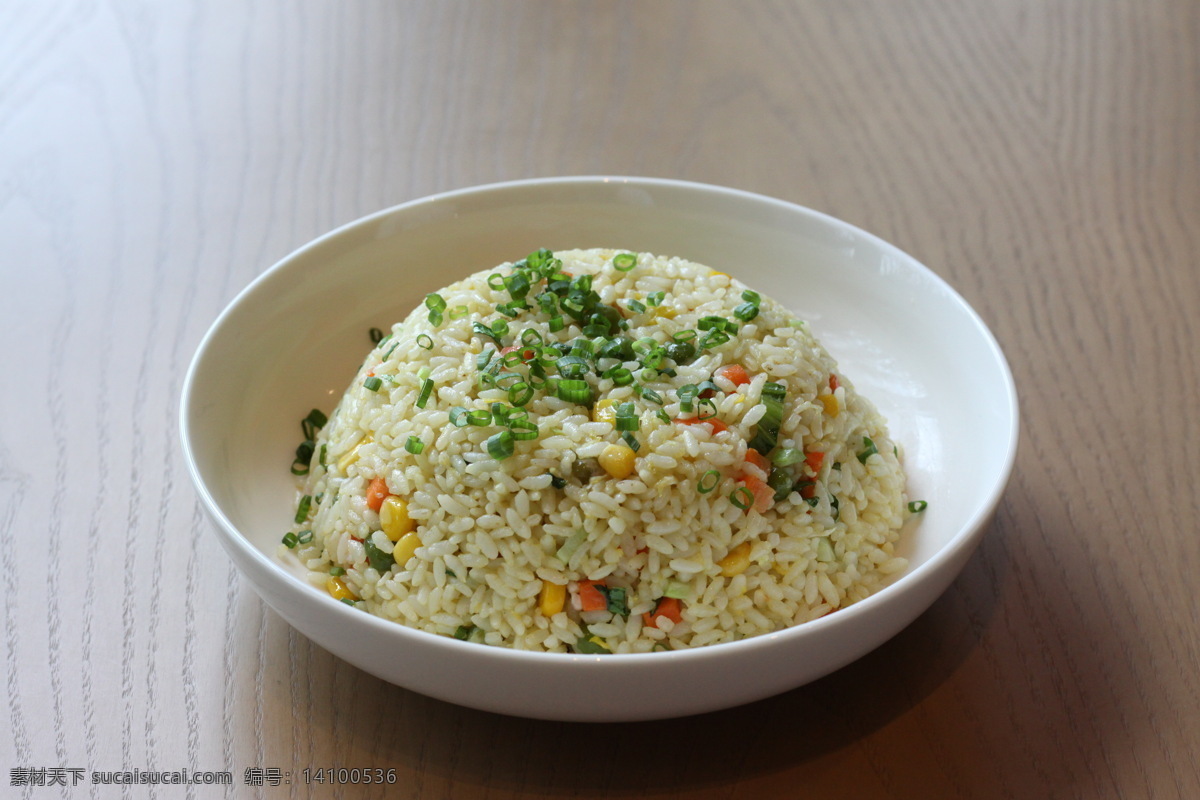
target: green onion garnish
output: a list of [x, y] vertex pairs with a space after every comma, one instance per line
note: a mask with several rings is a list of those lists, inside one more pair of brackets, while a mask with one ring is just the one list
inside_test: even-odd
[[457, 306], [450, 311], [449, 316], [451, 320], [459, 319], [468, 315], [469, 313], [469, 309], [467, 305], [463, 304]]
[[373, 392], [377, 392], [382, 385], [382, 381], [379, 377], [371, 376], [364, 380], [363, 384], [366, 389]]
[[425, 378], [422, 382], [419, 396], [416, 402], [416, 407], [424, 409], [433, 389], [433, 381], [429, 378]]
[[656, 410], [656, 416], [664, 423], [670, 424], [671, 420], [669, 416], [665, 410], [660, 408]]
[[427, 333], [421, 333], [416, 338], [416, 343], [421, 347], [427, 350], [432, 350], [434, 345], [432, 338]]
[[534, 394], [534, 389], [530, 384], [524, 381], [517, 381], [508, 387], [508, 399], [511, 404], [518, 407], [526, 405], [532, 398]]
[[467, 419], [468, 415], [467, 409], [460, 406], [454, 406], [449, 413], [449, 423], [456, 427], [463, 427], [469, 424]]
[[636, 453], [640, 448], [640, 444], [632, 432], [628, 431], [622, 433], [621, 437], [630, 448]]
[[865, 464], [870, 456], [878, 453], [877, 447], [871, 439], [864, 436], [863, 438], [864, 450], [858, 453], [857, 456], [859, 462]]
[[378, 328], [373, 327], [369, 329], [369, 338], [373, 344], [378, 345], [384, 338], [384, 334], [382, 330]]
[[335, 577], [341, 576], [345, 574], [346, 570], [342, 566], [334, 565], [329, 570], [329, 575]]
[[787, 389], [781, 384], [775, 383], [768, 383], [762, 388], [761, 401], [767, 410], [756, 425], [755, 435], [750, 442], [749, 446], [765, 456], [776, 446], [779, 429], [783, 416], [783, 398]]
[[300, 500], [298, 506], [294, 519], [297, 524], [303, 523], [309, 515], [312, 502], [312, 497], [308, 495], [304, 495]]
[[[496, 341], [497, 345], [502, 345], [498, 334], [489, 326], [481, 322], [472, 322], [472, 330], [479, 335], [489, 337]], [[480, 359], [484, 355], [480, 353]], [[482, 365], [478, 368], [482, 369]], [[490, 359], [490, 355], [487, 357]]]
[[518, 419], [509, 418], [508, 429], [512, 432], [513, 438], [519, 441], [532, 440], [538, 438], [538, 429], [537, 425], [534, 421], [522, 418]]
[[607, 600], [607, 612], [622, 616], [628, 616], [630, 612], [627, 603], [627, 590], [622, 587], [608, 587], [603, 590]]
[[486, 448], [489, 454], [496, 460], [502, 460], [507, 458], [513, 454], [514, 450], [514, 438], [512, 433], [507, 430], [503, 430], [488, 438], [486, 442]]
[[557, 392], [557, 396], [564, 401], [586, 404], [592, 399], [592, 391], [590, 386], [585, 380], [579, 379], [568, 379], [564, 378], [558, 382]]
[[467, 421], [471, 426], [482, 427], [489, 425], [492, 419], [492, 415], [490, 411], [478, 409], [467, 412]]
[[363, 544], [370, 566], [382, 574], [390, 570], [395, 563], [395, 559], [392, 554], [384, 551], [374, 544], [373, 538], [369, 536], [363, 540]]
[[721, 473], [715, 469], [710, 469], [701, 475], [697, 482], [697, 489], [701, 494], [706, 494], [714, 490], [720, 482], [721, 478]]
[[407, 440], [405, 446], [406, 451], [414, 455], [419, 454], [424, 450], [424, 444], [416, 435], [410, 435]]
[[739, 305], [734, 309], [733, 313], [735, 317], [744, 322], [748, 322], [754, 319], [759, 313], [759, 305], [747, 302]]
[[301, 422], [302, 431], [306, 440], [312, 440], [316, 438], [316, 432], [328, 422], [326, 415], [318, 409], [312, 409], [306, 417]]
[[459, 625], [454, 632], [453, 637], [461, 641], [468, 641], [470, 636], [474, 629], [474, 626], [468, 625]]
[[290, 549], [295, 548], [298, 542], [298, 539], [295, 533], [289, 532], [282, 537], [282, 543]]
[[634, 403], [630, 402], [625, 402], [618, 405], [615, 417], [615, 426], [617, 431], [639, 431], [640, 423], [636, 412]]
[[620, 271], [626, 272], [634, 268], [637, 264], [637, 255], [630, 253], [622, 253], [614, 256], [612, 260], [615, 268]]
[[909, 502], [907, 506], [909, 511], [912, 513], [918, 513], [924, 511], [928, 505], [927, 501], [921, 500]]
[[665, 298], [665, 292], [660, 290], [651, 293], [646, 296], [646, 301], [649, 306], [657, 306], [661, 304]]
[[803, 461], [805, 457], [803, 451], [797, 448], [778, 448], [772, 452], [770, 459], [773, 464], [780, 467], [786, 467]]
[[443, 317], [443, 312], [446, 307], [446, 302], [438, 293], [432, 293], [426, 296], [424, 303], [429, 310], [428, 319], [432, 325], [437, 326], [441, 324]]
[[731, 492], [729, 498], [732, 504], [738, 508], [744, 510], [748, 509], [754, 504], [755, 500], [753, 492], [746, 486], [739, 486]]
[[309, 544], [313, 539], [313, 530], [304, 530], [299, 533], [297, 537], [297, 542], [300, 544]]

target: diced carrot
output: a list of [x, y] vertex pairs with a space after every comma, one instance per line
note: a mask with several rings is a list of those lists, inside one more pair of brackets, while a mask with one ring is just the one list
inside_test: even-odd
[[714, 373], [714, 377], [722, 377], [728, 380], [736, 386], [750, 383], [751, 379], [743, 366], [735, 363], [722, 366], [717, 369]]
[[644, 623], [648, 627], [658, 627], [658, 617], [665, 617], [677, 624], [682, 621], [681, 612], [681, 606], [680, 602], [677, 598], [667, 597], [662, 597], [657, 602], [655, 609], [651, 612], [643, 614]]
[[815, 495], [815, 481], [802, 481], [799, 485], [799, 490], [800, 496], [804, 499], [812, 499]]
[[380, 477], [375, 477], [370, 483], [366, 495], [366, 501], [369, 508], [373, 511], [378, 512], [389, 493], [384, 479]]
[[584, 580], [577, 583], [577, 593], [582, 611], [604, 610], [609, 606], [607, 597], [600, 587], [607, 586], [603, 581], [596, 581]]
[[719, 433], [728, 430], [728, 426], [723, 422], [715, 417], [704, 418], [695, 417], [691, 418], [679, 418], [675, 421], [682, 424], [710, 424], [714, 433]]
[[770, 473], [770, 466], [767, 458], [757, 451], [752, 448], [748, 448], [746, 453], [745, 460], [746, 463], [752, 465], [762, 472], [763, 479]]
[[837, 374], [831, 374], [829, 380], [829, 387], [831, 392], [835, 392], [840, 384], [836, 375]]
[[773, 505], [775, 491], [763, 481], [750, 473], [744, 473], [741, 479], [742, 484], [754, 495], [754, 504], [750, 507], [762, 514]]
[[533, 349], [529, 348], [522, 349], [515, 345], [511, 345], [501, 349], [498, 353], [502, 356], [514, 351], [521, 350], [520, 356], [523, 362], [527, 362], [531, 360], [535, 357], [536, 353]]
[[821, 468], [825, 454], [824, 452], [807, 452], [805, 455], [805, 460], [807, 465], [812, 471], [815, 474], [819, 472]]

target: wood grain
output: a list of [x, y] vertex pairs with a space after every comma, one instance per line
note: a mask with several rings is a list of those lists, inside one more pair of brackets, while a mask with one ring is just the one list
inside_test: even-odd
[[[57, 2], [0, 5], [0, 326], [6, 343], [0, 397], [0, 580], [3, 598], [0, 767], [231, 770], [238, 787], [159, 787], [151, 796], [582, 797], [1200, 797], [1200, 611], [1194, 586], [1200, 563], [1197, 309], [1200, 305], [1200, 5], [1187, 0], [1002, 2], [563, 2], [249, 3]], [[990, 325], [1010, 359], [1022, 401], [1022, 441], [1015, 476], [982, 546], [950, 590], [898, 637], [840, 672], [774, 699], [693, 719], [608, 727], [534, 722], [461, 709], [384, 684], [317, 648], [265, 608], [241, 580], [209, 531], [180, 458], [176, 418], [183, 373], [205, 329], [240, 288], [299, 244], [363, 214], [436, 191], [513, 178], [592, 173], [652, 175], [717, 183], [781, 197], [842, 217], [902, 246], [952, 283]], [[343, 766], [395, 768], [394, 787], [305, 787], [301, 769]], [[0, 776], [14, 796], [113, 796], [112, 787], [16, 787]], [[290, 770], [291, 786], [242, 786], [247, 766]]]

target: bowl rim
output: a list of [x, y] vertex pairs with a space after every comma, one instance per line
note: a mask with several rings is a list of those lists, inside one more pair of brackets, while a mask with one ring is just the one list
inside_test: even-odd
[[[741, 189], [680, 179], [597, 174], [518, 179], [458, 188], [405, 201], [348, 221], [289, 252], [253, 279], [226, 304], [201, 339], [185, 373], [180, 395], [179, 434], [187, 471], [198, 496], [226, 544], [249, 558], [262, 572], [279, 578], [284, 584], [319, 602], [324, 601], [354, 624], [370, 626], [383, 634], [426, 646], [450, 648], [450, 652], [465, 653], [463, 646], [480, 656], [538, 664], [602, 661], [606, 664], [638, 664], [730, 658], [774, 645], [778, 641], [817, 635], [828, 628], [846, 625], [924, 583], [924, 578], [976, 547], [1010, 480], [1015, 464], [1020, 434], [1019, 401], [1011, 369], [996, 338], [976, 310], [941, 276], [901, 248], [847, 221], [797, 203]], [[771, 632], [733, 641], [680, 650], [596, 655], [531, 651], [466, 642], [414, 628], [352, 608], [320, 593], [277, 563], [242, 534], [217, 504], [200, 472], [192, 447], [191, 416], [196, 375], [211, 345], [230, 316], [260, 286], [289, 265], [330, 242], [386, 218], [418, 208], [451, 202], [459, 198], [548, 187], [592, 189], [606, 185], [705, 193], [745, 202], [765, 204], [790, 213], [796, 213], [848, 232], [897, 257], [935, 283], [981, 335], [1005, 389], [1004, 403], [1007, 414], [1006, 454], [992, 484], [977, 503], [975, 511], [942, 546], [921, 563], [866, 598], [817, 619]]]

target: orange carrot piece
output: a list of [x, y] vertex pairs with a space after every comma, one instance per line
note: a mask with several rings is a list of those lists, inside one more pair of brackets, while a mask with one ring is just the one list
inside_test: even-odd
[[607, 585], [602, 581], [583, 580], [578, 582], [577, 589], [581, 611], [605, 610], [608, 606], [608, 600], [606, 594], [599, 588]]
[[676, 419], [676, 422], [683, 424], [710, 424], [714, 433], [719, 433], [728, 430], [728, 426], [723, 422], [715, 417], [706, 418], [702, 419], [698, 417], [691, 418], [682, 418]]
[[765, 456], [752, 448], [748, 448], [745, 457], [745, 462], [752, 465], [762, 472], [764, 478], [770, 473], [770, 467], [769, 462]]
[[380, 477], [375, 477], [370, 483], [366, 495], [366, 501], [369, 508], [373, 511], [378, 512], [389, 493], [384, 479]]
[[819, 472], [821, 468], [825, 454], [824, 452], [809, 452], [805, 454], [805, 461], [814, 474]]
[[658, 617], [665, 617], [677, 624], [682, 621], [681, 612], [681, 603], [677, 598], [667, 597], [663, 597], [658, 600], [655, 609], [651, 612], [643, 614], [645, 626], [658, 628]]
[[724, 377], [736, 386], [750, 383], [751, 379], [743, 366], [737, 363], [725, 365], [720, 367], [714, 372], [714, 376]]
[[741, 478], [742, 484], [754, 495], [754, 502], [751, 507], [756, 511], [762, 513], [769, 509], [774, 503], [774, 490], [767, 484], [752, 474], [746, 473]]

